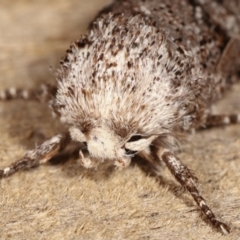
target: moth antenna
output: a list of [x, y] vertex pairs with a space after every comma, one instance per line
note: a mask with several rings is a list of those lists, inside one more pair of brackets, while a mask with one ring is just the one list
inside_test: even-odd
[[178, 157], [177, 157], [167, 149], [159, 149], [157, 152], [158, 157], [165, 163], [170, 171], [176, 179], [183, 187], [189, 191], [193, 198], [200, 208], [202, 212], [207, 218], [213, 227], [219, 230], [224, 234], [228, 234], [230, 231], [230, 227], [224, 223], [218, 220], [217, 220], [215, 215], [209, 207], [197, 188], [197, 179], [193, 174], [193, 172], [186, 167], [180, 160]]
[[0, 171], [0, 179], [7, 177], [23, 169], [31, 168], [32, 167], [46, 163], [48, 161], [54, 156], [62, 149], [65, 148], [70, 141], [70, 137], [68, 133], [64, 134], [59, 134], [47, 140], [40, 145], [35, 148], [36, 149], [26, 151], [26, 152], [22, 158], [1, 170]]

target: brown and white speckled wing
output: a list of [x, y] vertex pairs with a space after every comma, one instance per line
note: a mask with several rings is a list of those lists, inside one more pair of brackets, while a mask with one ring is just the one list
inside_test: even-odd
[[236, 73], [239, 73], [240, 65], [240, 0], [226, 1], [188, 0], [176, 1], [178, 0], [142, 0], [138, 1], [130, 0], [118, 0], [112, 5], [111, 10], [115, 12], [123, 12], [128, 15], [135, 13], [140, 13], [149, 16], [154, 19], [160, 29], [166, 32], [170, 39], [187, 51], [189, 55], [193, 56], [196, 62], [204, 68], [210, 73], [217, 73], [223, 76], [218, 76], [216, 81], [219, 85], [216, 89], [216, 93], [214, 98], [218, 98], [222, 96], [222, 91], [229, 86], [229, 83], [234, 81]]
[[204, 0], [195, 0], [195, 5], [199, 4], [202, 8], [205, 11], [215, 24], [218, 24], [226, 33], [230, 38], [240, 37], [240, 1], [238, 0], [221, 0], [223, 1], [215, 0], [210, 0], [212, 1]]
[[210, 71], [213, 70], [221, 54], [221, 48], [226, 43], [223, 34], [213, 30], [214, 25], [211, 21], [205, 14], [201, 8], [192, 4], [191, 1], [183, 0], [184, 1], [170, 0], [160, 0], [162, 1], [150, 0], [145, 1], [143, 0], [138, 1], [130, 0], [119, 1], [116, 1], [111, 10], [115, 12], [123, 12], [128, 15], [135, 13], [141, 13], [146, 16], [150, 16], [156, 22], [156, 26], [167, 34], [172, 41], [178, 45], [183, 47], [188, 54], [194, 56], [202, 66]]
[[[110, 128], [116, 126], [116, 131], [122, 128], [128, 129], [128, 133], [133, 132], [145, 135], [157, 135], [169, 133], [176, 129], [189, 129], [194, 124], [201, 123], [201, 118], [205, 117], [206, 104], [211, 100], [214, 80], [197, 67], [192, 58], [185, 50], [174, 43], [165, 32], [156, 27], [156, 23], [145, 17], [138, 15], [134, 17], [126, 17], [125, 15], [107, 14], [97, 20], [88, 35], [72, 46], [62, 64], [59, 76], [59, 84], [56, 103], [63, 120], [70, 125], [85, 126], [106, 125]], [[86, 128], [81, 130], [85, 132]]]
[[124, 0], [115, 2], [107, 11], [112, 11], [116, 14], [101, 14], [93, 24], [87, 35], [83, 37], [70, 48], [59, 72], [59, 83], [58, 92], [54, 101], [55, 109], [60, 113], [63, 121], [71, 125], [80, 126], [82, 133], [97, 126], [106, 126], [110, 129], [114, 128], [115, 133], [126, 139], [132, 133], [146, 135], [176, 134], [179, 130], [187, 130], [204, 125], [212, 102], [219, 98], [229, 82], [229, 73], [222, 73], [218, 68], [229, 39], [227, 32], [223, 30], [213, 21], [202, 7], [193, 1], [182, 0], [160, 1], [153, 0], [143, 1]]

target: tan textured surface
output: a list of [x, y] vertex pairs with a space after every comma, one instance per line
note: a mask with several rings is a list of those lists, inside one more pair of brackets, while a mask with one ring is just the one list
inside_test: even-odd
[[[183, 146], [183, 150], [179, 155], [184, 162], [195, 171], [200, 180], [202, 193], [218, 216], [232, 227], [232, 232], [227, 238], [214, 231], [200, 218], [200, 214], [189, 194], [182, 192], [179, 186], [170, 175], [167, 169], [163, 169], [161, 177], [159, 178], [149, 176], [134, 164], [127, 169], [120, 172], [110, 168], [104, 169], [98, 172], [84, 170], [77, 162], [71, 161], [64, 164], [43, 166], [29, 171], [22, 172], [0, 182], [0, 239], [209, 239], [240, 239], [240, 125], [199, 132], [190, 137], [190, 142]], [[52, 81], [54, 78], [48, 66], [56, 67], [59, 60], [71, 41], [75, 40], [86, 28], [89, 21], [97, 11], [107, 1], [79, 0], [56, 0], [52, 1], [2, 0], [0, 4], [0, 79], [1, 89], [12, 86], [36, 86], [43, 81]], [[59, 123], [53, 121], [47, 107], [37, 103], [28, 103], [20, 101], [6, 103], [0, 102], [0, 167], [5, 166], [22, 155], [26, 149], [32, 147], [46, 138], [61, 130]], [[226, 100], [219, 104], [219, 109], [223, 112], [240, 112], [240, 85], [236, 85], [233, 90], [226, 96]]]

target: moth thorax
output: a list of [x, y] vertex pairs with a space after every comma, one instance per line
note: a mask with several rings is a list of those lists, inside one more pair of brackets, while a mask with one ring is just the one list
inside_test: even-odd
[[104, 128], [99, 128], [101, 127], [97, 128], [94, 128], [87, 134], [86, 139], [87, 137], [87, 142], [88, 150], [91, 155], [96, 158], [107, 159], [111, 159], [122, 158], [124, 155], [124, 150], [121, 145], [120, 140], [111, 130]]

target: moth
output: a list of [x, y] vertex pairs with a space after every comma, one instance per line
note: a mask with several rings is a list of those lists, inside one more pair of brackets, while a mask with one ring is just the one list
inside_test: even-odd
[[123, 168], [128, 166], [135, 155], [141, 156], [157, 171], [163, 162], [179, 183], [190, 193], [202, 212], [213, 226], [224, 234], [229, 233], [230, 229], [226, 224], [217, 219], [198, 190], [197, 179], [189, 168], [183, 164], [176, 154], [176, 149], [179, 144], [191, 130], [235, 123], [240, 123], [240, 114], [224, 115], [212, 115], [211, 107], [224, 93], [231, 85], [239, 79], [240, 61], [240, 3], [236, 1], [227, 1], [181, 0], [160, 0], [115, 0], [112, 5], [101, 11], [96, 19], [90, 26], [88, 32], [72, 45], [67, 51], [66, 57], [60, 62], [60, 66], [56, 73], [56, 86], [44, 85], [38, 89], [20, 89], [12, 88], [0, 92], [0, 100], [6, 100], [19, 99], [44, 101], [48, 103], [52, 111], [69, 128], [68, 132], [58, 134], [35, 148], [26, 152], [22, 158], [0, 171], [0, 178], [4, 178], [20, 170], [46, 163], [72, 141], [84, 144], [85, 148], [79, 147], [79, 157], [83, 166], [90, 168], [96, 167], [107, 159], [119, 168]]

